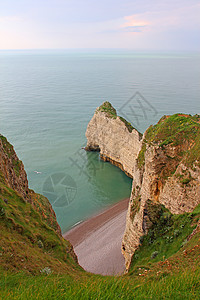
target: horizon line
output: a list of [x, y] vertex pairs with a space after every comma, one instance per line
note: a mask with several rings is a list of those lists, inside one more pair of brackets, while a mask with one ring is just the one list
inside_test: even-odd
[[0, 53], [2, 51], [48, 51], [72, 51], [92, 51], [96, 50], [101, 51], [125, 51], [144, 52], [199, 52], [200, 54], [200, 49], [195, 49], [191, 50], [187, 49], [142, 49], [124, 48], [23, 48], [17, 49], [19, 48], [11, 49], [7, 48], [9, 49], [0, 49]]

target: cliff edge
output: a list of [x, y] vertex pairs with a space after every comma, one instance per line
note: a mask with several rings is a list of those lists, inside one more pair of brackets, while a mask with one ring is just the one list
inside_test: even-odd
[[0, 245], [0, 266], [5, 270], [23, 270], [29, 273], [36, 274], [44, 271], [44, 273], [53, 272], [65, 272], [73, 268], [80, 268], [77, 262], [77, 258], [74, 252], [71, 244], [62, 237], [60, 227], [57, 222], [55, 214], [52, 207], [47, 198], [29, 189], [27, 177], [23, 164], [17, 156], [12, 145], [7, 140], [4, 136], [0, 135], [0, 230], [1, 234]]
[[163, 205], [174, 214], [180, 214], [186, 212], [191, 212], [200, 202], [200, 115], [193, 116], [181, 114], [177, 114], [170, 116], [164, 116], [155, 126], [150, 126], [142, 136], [137, 130], [133, 128], [122, 118], [118, 117], [116, 111], [109, 102], [105, 102], [96, 110], [94, 115], [87, 127], [86, 136], [88, 140], [86, 150], [99, 151], [102, 159], [110, 162], [120, 167], [129, 176], [133, 178], [133, 182], [129, 206], [127, 214], [126, 227], [122, 244], [122, 252], [125, 258], [127, 271], [130, 265], [133, 254], [140, 244], [141, 237], [146, 234], [151, 227], [159, 219], [159, 206]]

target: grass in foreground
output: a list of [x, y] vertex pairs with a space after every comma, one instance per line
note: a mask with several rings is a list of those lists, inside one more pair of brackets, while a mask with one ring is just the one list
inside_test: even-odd
[[[13, 272], [2, 270], [0, 281], [0, 299], [199, 299], [200, 295], [200, 269], [199, 265], [200, 247], [199, 243], [200, 235], [198, 231], [191, 239], [187, 239], [195, 228], [198, 222], [200, 214], [200, 205], [192, 213], [181, 215], [173, 215], [163, 208], [160, 213], [160, 217], [151, 228], [148, 235], [144, 237], [141, 247], [137, 251], [129, 273], [123, 276], [104, 276], [91, 274], [77, 269], [65, 270], [61, 268], [59, 275], [57, 267], [52, 273], [47, 271], [37, 274], [26, 273], [23, 271]], [[53, 259], [50, 263], [54, 264]]]
[[155, 278], [137, 279], [118, 277], [106, 277], [95, 275], [86, 275], [83, 277], [71, 277], [68, 275], [53, 275], [26, 276], [22, 273], [16, 274], [4, 274], [0, 280], [0, 294], [1, 299], [66, 299], [120, 299], [199, 299], [200, 294], [199, 287], [200, 274], [199, 271], [194, 273], [192, 270], [187, 270], [180, 274], [163, 277], [159, 276]]

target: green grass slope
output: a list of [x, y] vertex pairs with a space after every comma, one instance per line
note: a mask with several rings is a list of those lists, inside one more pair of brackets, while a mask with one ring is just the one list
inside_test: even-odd
[[[0, 299], [200, 299], [200, 267], [199, 263], [200, 251], [200, 230], [199, 225], [200, 205], [191, 213], [186, 213], [182, 215], [172, 215], [164, 206], [148, 202], [149, 217], [152, 225], [147, 235], [141, 238], [140, 245], [133, 258], [129, 272], [122, 276], [102, 276], [85, 272], [77, 263], [71, 245], [61, 237], [54, 213], [48, 199], [29, 190], [32, 201], [32, 204], [25, 201], [22, 196], [7, 186], [3, 173], [1, 171], [0, 179]], [[161, 121], [156, 128], [149, 130], [148, 143], [159, 142], [165, 148], [166, 138], [159, 126], [163, 126]], [[194, 141], [198, 135], [198, 118], [190, 119], [192, 121], [187, 124], [180, 120], [184, 124], [182, 128], [191, 127], [190, 130], [197, 130], [190, 141], [192, 148], [196, 146]], [[187, 135], [184, 128], [183, 132], [175, 131], [171, 134]], [[189, 165], [192, 160], [191, 156], [187, 156]], [[179, 119], [183, 117], [178, 115], [173, 117]], [[164, 118], [165, 122], [171, 118]], [[150, 140], [153, 134], [155, 139]], [[198, 155], [194, 150], [194, 156]], [[11, 149], [8, 143], [7, 148]]]
[[104, 276], [91, 274], [83, 271], [73, 260], [69, 253], [68, 243], [59, 238], [56, 232], [43, 222], [41, 217], [30, 205], [26, 203], [10, 190], [5, 188], [4, 194], [9, 204], [4, 204], [1, 196], [1, 213], [0, 220], [1, 228], [0, 259], [1, 263], [0, 272], [0, 299], [198, 299], [200, 295], [200, 268], [199, 264], [200, 250], [200, 234], [197, 226], [200, 214], [200, 206], [195, 209], [193, 213], [181, 215], [173, 215], [162, 206], [152, 208], [152, 215], [151, 220], [153, 225], [147, 236], [141, 240], [141, 245], [134, 256], [129, 273], [123, 276]]
[[145, 153], [147, 145], [158, 145], [164, 149], [168, 145], [175, 146], [177, 149], [177, 161], [183, 159], [184, 164], [189, 167], [193, 167], [194, 163], [200, 166], [200, 115], [194, 115], [194, 116], [182, 114], [174, 114], [176, 115], [166, 116], [162, 117], [159, 122], [155, 125], [148, 128], [145, 134], [145, 138], [143, 142], [142, 148], [139, 154], [138, 159], [138, 163], [139, 167], [143, 166], [145, 162]]
[[[13, 190], [6, 186], [1, 179], [0, 184], [0, 231], [1, 235], [0, 244], [0, 265], [2, 269], [15, 271], [22, 270], [26, 271], [26, 273], [39, 274], [41, 270], [48, 266], [51, 270], [57, 272], [69, 270], [69, 266], [77, 268], [78, 267], [73, 258], [72, 246], [59, 235], [56, 231], [56, 221], [51, 215], [46, 222], [44, 217], [31, 204], [24, 201], [24, 199]], [[45, 197], [36, 194], [32, 192], [33, 196], [42, 204], [42, 199], [45, 203], [46, 201]], [[48, 217], [48, 210], [46, 210], [46, 213]]]

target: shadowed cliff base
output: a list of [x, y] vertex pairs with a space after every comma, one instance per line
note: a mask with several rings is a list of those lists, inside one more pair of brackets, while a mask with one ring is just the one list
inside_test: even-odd
[[126, 216], [129, 199], [127, 198], [112, 206], [103, 212], [78, 225], [63, 235], [63, 237], [71, 242], [78, 257], [79, 264], [87, 271], [97, 274], [107, 275], [122, 274], [125, 268], [124, 259], [121, 252], [121, 244], [123, 235], [125, 228]]

